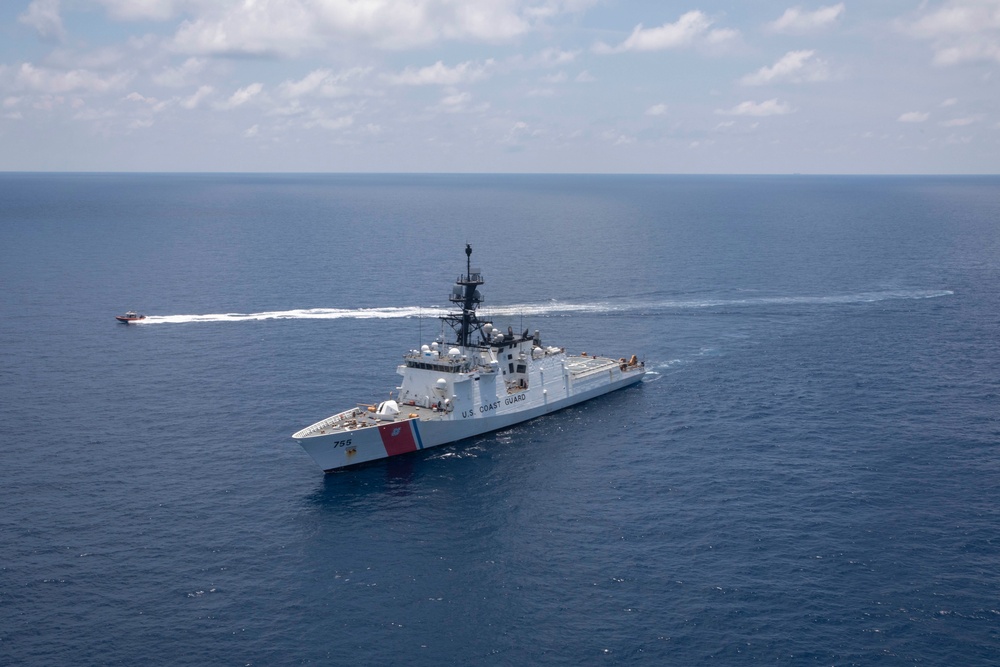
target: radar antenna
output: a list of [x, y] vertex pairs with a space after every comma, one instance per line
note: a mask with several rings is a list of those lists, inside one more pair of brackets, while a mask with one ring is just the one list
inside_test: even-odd
[[462, 309], [461, 314], [448, 314], [441, 319], [449, 323], [456, 332], [456, 344], [465, 347], [473, 346], [472, 335], [475, 331], [479, 331], [486, 321], [479, 319], [476, 314], [476, 309], [483, 299], [477, 288], [484, 283], [480, 270], [471, 266], [472, 247], [467, 242], [465, 250], [467, 258], [467, 269], [466, 274], [458, 277], [449, 298], [452, 303], [460, 304]]

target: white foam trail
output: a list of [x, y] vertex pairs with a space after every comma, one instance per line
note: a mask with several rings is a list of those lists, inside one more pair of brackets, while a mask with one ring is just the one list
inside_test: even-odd
[[[523, 315], [608, 314], [707, 308], [741, 308], [759, 306], [812, 305], [867, 303], [891, 300], [922, 299], [935, 298], [953, 295], [951, 290], [889, 290], [840, 295], [812, 296], [755, 297], [736, 299], [656, 300], [617, 302], [569, 303], [555, 302], [501, 306], [482, 308], [480, 312], [485, 317], [507, 317]], [[237, 313], [148, 316], [140, 324], [172, 324], [218, 322], [238, 322], [291, 319], [396, 319], [420, 317], [436, 318], [450, 311], [437, 307], [411, 307], [343, 309], [316, 308], [254, 313]]]
[[330, 309], [322, 308], [252, 313], [233, 313], [186, 315], [147, 316], [142, 324], [174, 324], [204, 322], [238, 322], [291, 319], [391, 319], [424, 316], [436, 318], [446, 313], [445, 309], [409, 307], [390, 307], [388, 308], [353, 309]]

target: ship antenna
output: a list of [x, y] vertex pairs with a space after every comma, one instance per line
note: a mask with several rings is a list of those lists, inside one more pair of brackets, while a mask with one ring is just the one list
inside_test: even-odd
[[461, 312], [447, 315], [440, 319], [452, 327], [456, 334], [456, 344], [462, 347], [468, 347], [472, 345], [472, 331], [481, 329], [482, 321], [477, 318], [476, 311], [482, 300], [481, 296], [477, 288], [484, 282], [478, 268], [475, 273], [472, 272], [471, 263], [472, 246], [468, 242], [465, 249], [467, 258], [466, 274], [459, 276], [448, 299], [453, 303], [461, 307]]

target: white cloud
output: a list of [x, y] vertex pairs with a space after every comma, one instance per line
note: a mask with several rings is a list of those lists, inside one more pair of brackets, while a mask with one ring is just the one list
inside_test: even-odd
[[300, 99], [292, 99], [287, 104], [272, 106], [265, 111], [265, 115], [272, 116], [276, 116], [289, 118], [306, 114], [312, 107], [308, 108], [302, 105]]
[[302, 79], [298, 81], [293, 81], [289, 80], [282, 83], [279, 87], [281, 94], [286, 97], [295, 98], [315, 93], [321, 87], [330, 85], [333, 74], [331, 70], [325, 69], [319, 69], [311, 72]]
[[109, 109], [101, 109], [89, 107], [78, 106], [74, 106], [78, 111], [72, 116], [73, 120], [86, 121], [99, 121], [111, 119], [117, 117], [116, 111]]
[[132, 78], [133, 74], [121, 72], [107, 76], [102, 76], [89, 70], [79, 69], [64, 71], [35, 66], [29, 63], [22, 63], [16, 75], [16, 81], [18, 86], [37, 92], [52, 94], [66, 93], [72, 91], [81, 91], [93, 93], [102, 93], [123, 87]]
[[32, 107], [37, 110], [50, 111], [64, 104], [65, 100], [64, 96], [48, 95], [44, 95], [33, 100]]
[[452, 89], [448, 89], [437, 105], [429, 108], [428, 110], [434, 112], [454, 113], [469, 112], [482, 112], [489, 108], [489, 103], [481, 103], [474, 106], [469, 106], [473, 99], [473, 95], [468, 92]]
[[243, 132], [242, 136], [245, 138], [251, 138], [255, 137], [259, 135], [260, 129], [258, 124], [255, 124]]
[[471, 94], [467, 92], [457, 92], [453, 94], [445, 96], [440, 103], [444, 106], [454, 108], [463, 106], [471, 100]]
[[337, 32], [370, 37], [376, 46], [392, 49], [424, 45], [444, 40], [503, 42], [528, 32], [532, 26], [523, 2], [506, 0], [485, 2], [470, 2], [459, 0], [370, 0], [366, 3], [325, 2], [322, 15], [327, 26]]
[[[507, 74], [519, 70], [551, 69], [560, 68], [572, 63], [577, 59], [581, 52], [577, 50], [567, 51], [555, 48], [548, 48], [527, 56], [518, 53], [514, 54], [498, 62], [491, 62], [492, 66], [491, 73]], [[556, 74], [551, 76], [560, 76]]]
[[910, 112], [906, 112], [900, 115], [897, 120], [900, 122], [909, 123], [918, 123], [925, 122], [930, 117], [929, 113], [925, 112], [912, 111]]
[[181, 101], [180, 104], [183, 108], [191, 110], [199, 107], [203, 100], [210, 96], [214, 91], [213, 86], [201, 85], [195, 93]]
[[53, 38], [61, 41], [65, 39], [66, 34], [60, 13], [60, 0], [32, 0], [28, 7], [18, 18], [20, 22], [34, 28], [40, 37], [47, 38]]
[[798, 6], [786, 10], [782, 16], [766, 26], [773, 32], [786, 33], [804, 33], [826, 28], [836, 23], [845, 11], [844, 2], [834, 5], [822, 7], [812, 12], [806, 11]]
[[529, 125], [523, 121], [516, 121], [502, 140], [502, 143], [515, 143], [523, 136], [529, 133]]
[[535, 19], [543, 19], [550, 18], [558, 14], [565, 13], [580, 12], [600, 3], [602, 0], [543, 0], [536, 5], [525, 7], [525, 15]]
[[742, 115], [762, 117], [776, 115], [786, 115], [795, 111], [787, 102], [781, 102], [776, 98], [775, 98], [758, 103], [753, 101], [745, 101], [727, 110], [717, 109], [716, 114], [742, 116]]
[[578, 83], [592, 83], [598, 80], [586, 70], [582, 70], [575, 78], [574, 81]]
[[306, 50], [318, 48], [322, 45], [321, 33], [317, 32], [316, 13], [298, 1], [282, 2], [275, 0], [262, 0], [257, 2], [249, 1], [238, 4], [222, 3], [194, 19], [182, 23], [173, 38], [172, 47], [176, 52], [203, 55], [295, 56]]
[[563, 0], [491, 0], [475, 2], [464, 0], [214, 0], [146, 0], [137, 8], [131, 6], [134, 0], [101, 0], [111, 13], [126, 18], [164, 18], [182, 7], [193, 16], [182, 23], [173, 40], [173, 48], [178, 52], [196, 54], [296, 55], [310, 50], [321, 50], [333, 43], [355, 41], [391, 51], [431, 45], [444, 41], [458, 41], [496, 43], [507, 42], [537, 28], [544, 21], [559, 14], [579, 11], [594, 2]]
[[169, 87], [181, 87], [190, 84], [192, 78], [201, 73], [205, 66], [206, 60], [192, 57], [187, 59], [178, 67], [165, 67], [162, 72], [152, 77], [152, 80], [159, 85]]
[[620, 46], [620, 50], [631, 50], [646, 51], [659, 50], [689, 46], [695, 39], [704, 35], [711, 24], [711, 20], [703, 13], [699, 11], [691, 11], [683, 15], [674, 23], [668, 23], [656, 28], [644, 29], [641, 24], [635, 28], [630, 36]]
[[484, 64], [468, 61], [452, 67], [448, 67], [439, 61], [432, 65], [418, 69], [407, 68], [397, 75], [388, 75], [384, 78], [390, 83], [402, 85], [457, 85], [463, 83], [471, 83], [488, 77], [494, 63], [493, 59], [489, 59]]
[[743, 77], [740, 81], [743, 85], [761, 85], [784, 82], [799, 83], [826, 81], [830, 79], [830, 73], [826, 62], [815, 57], [815, 51], [811, 50], [789, 51], [773, 65], [769, 67], [763, 67], [756, 72]]
[[217, 108], [226, 110], [235, 108], [245, 104], [255, 97], [260, 94], [263, 89], [263, 85], [256, 82], [237, 90], [224, 102], [218, 104]]
[[948, 35], [966, 35], [1000, 28], [1000, 3], [995, 0], [948, 0], [942, 7], [927, 13], [909, 25], [908, 31], [916, 37], [933, 38]]
[[320, 69], [312, 71], [299, 81], [288, 80], [279, 85], [279, 91], [282, 96], [288, 98], [298, 98], [306, 96], [313, 96], [325, 98], [343, 97], [352, 94], [352, 89], [346, 83], [353, 79], [361, 79], [370, 72], [371, 68], [354, 67], [339, 73], [335, 73], [328, 69]]
[[949, 107], [957, 105], [959, 99], [955, 98], [948, 98], [942, 102], [941, 107]]
[[950, 46], [935, 46], [934, 64], [944, 66], [955, 65], [967, 62], [987, 62], [991, 61], [1000, 62], [1000, 44], [992, 38], [968, 37], [963, 43], [957, 43]]
[[2, 107], [5, 111], [2, 117], [11, 120], [23, 120], [23, 113], [18, 108], [24, 100], [24, 97], [14, 96], [9, 96], [3, 99]]
[[960, 136], [953, 134], [945, 139], [945, 145], [967, 145], [971, 143], [973, 138], [970, 136]]
[[83, 51], [67, 48], [57, 48], [51, 51], [45, 58], [46, 66], [52, 69], [69, 70], [78, 69], [110, 71], [119, 66], [125, 58], [124, 53], [117, 47], [105, 47], [90, 51]]
[[336, 131], [344, 129], [353, 125], [354, 121], [353, 116], [349, 115], [340, 116], [331, 118], [327, 116], [320, 110], [314, 110], [311, 114], [310, 119], [304, 124], [306, 128], [317, 127], [332, 131]]
[[565, 51], [554, 48], [547, 48], [530, 57], [525, 61], [525, 65], [529, 67], [547, 68], [563, 66], [572, 63], [579, 56], [580, 51]]
[[944, 127], [964, 127], [975, 123], [982, 119], [981, 117], [975, 116], [956, 118], [941, 122], [940, 125]]
[[482, 103], [470, 106], [473, 99], [472, 94], [464, 91], [450, 90], [434, 107], [430, 107], [428, 111], [448, 113], [483, 112], [489, 108], [489, 103]]
[[655, 51], [690, 47], [699, 43], [716, 44], [729, 40], [738, 35], [738, 31], [727, 29], [709, 30], [714, 21], [701, 11], [694, 10], [683, 14], [675, 23], [666, 23], [659, 27], [646, 29], [642, 24], [637, 25], [629, 37], [616, 47], [612, 47], [600, 42], [593, 47], [595, 52], [605, 54], [633, 51]]
[[616, 146], [633, 144], [636, 142], [636, 138], [619, 132], [616, 130], [608, 130], [603, 132], [601, 136], [604, 140], [611, 143]]
[[908, 23], [900, 23], [902, 30], [915, 38], [931, 40], [934, 53], [933, 63], [940, 66], [949, 66], [969, 62], [1000, 62], [1000, 0], [950, 0], [934, 10], [924, 12], [920, 17]]
[[739, 30], [726, 28], [724, 29], [717, 29], [709, 31], [705, 38], [705, 43], [709, 45], [721, 45], [734, 40], [739, 37], [740, 33]]
[[667, 110], [667, 105], [663, 103], [659, 103], [654, 105], [650, 107], [645, 111], [645, 115], [652, 116], [657, 116], [664, 115]]
[[159, 112], [166, 108], [169, 105], [169, 101], [159, 100], [157, 98], [144, 96], [136, 91], [128, 94], [125, 98], [128, 101], [142, 104], [149, 108], [154, 113]]
[[173, 17], [178, 10], [181, 3], [177, 0], [97, 0], [106, 10], [112, 18], [119, 20], [165, 20]]

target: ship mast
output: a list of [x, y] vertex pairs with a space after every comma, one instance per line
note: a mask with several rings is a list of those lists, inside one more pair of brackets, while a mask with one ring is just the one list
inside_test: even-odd
[[449, 323], [456, 332], [456, 343], [463, 347], [472, 347], [472, 334], [482, 326], [483, 322], [479, 320], [476, 314], [476, 309], [483, 299], [477, 288], [484, 283], [480, 270], [471, 268], [471, 258], [472, 250], [471, 245], [467, 243], [465, 251], [467, 258], [467, 269], [466, 274], [458, 278], [449, 299], [452, 303], [461, 304], [462, 310], [461, 314], [452, 314], [442, 317], [444, 321]]

